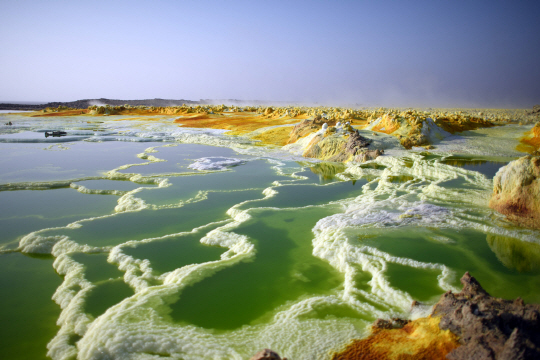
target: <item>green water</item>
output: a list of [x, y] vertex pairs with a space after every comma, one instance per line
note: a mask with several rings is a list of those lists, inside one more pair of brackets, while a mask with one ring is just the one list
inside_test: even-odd
[[[459, 291], [462, 273], [469, 270], [493, 296], [508, 298], [522, 297], [527, 302], [540, 302], [540, 237], [538, 232], [515, 227], [487, 208], [494, 174], [505, 162], [498, 158], [417, 154], [398, 159], [387, 155], [360, 166], [326, 163], [297, 162], [288, 158], [223, 147], [175, 142], [75, 142], [58, 145], [27, 143], [0, 143], [2, 172], [0, 176], [0, 247], [1, 320], [0, 353], [8, 359], [115, 358], [136, 359], [147, 355], [186, 359], [245, 359], [267, 346], [292, 359], [328, 359], [331, 352], [363, 334], [377, 317], [408, 316], [413, 299], [432, 305], [447, 290]], [[243, 163], [222, 171], [200, 171], [188, 166], [205, 157], [242, 159]], [[150, 124], [140, 131], [176, 132], [177, 126], [164, 120], [161, 125]], [[119, 190], [114, 194], [87, 194], [70, 187], [71, 182], [91, 190]], [[113, 170], [121, 174], [139, 174], [144, 176], [122, 181]], [[213, 135], [219, 141], [234, 141], [220, 136]], [[96, 122], [93, 131], [104, 130]], [[150, 155], [163, 161], [145, 160]]]
[[224, 330], [237, 328], [264, 318], [265, 313], [301, 296], [329, 293], [333, 289], [339, 287], [342, 281], [342, 276], [325, 262], [312, 256], [309, 244], [311, 236], [310, 231], [316, 218], [330, 213], [317, 209], [308, 209], [300, 211], [265, 211], [257, 213], [257, 220], [248, 221], [234, 231], [237, 233], [249, 236], [256, 245], [256, 258], [222, 270], [213, 276], [187, 288], [180, 296], [180, 300], [171, 306], [173, 320], [191, 323], [201, 327]]
[[2, 231], [0, 238], [0, 244], [8, 244], [15, 245], [18, 238], [33, 231], [51, 227], [64, 226], [74, 221], [110, 213], [118, 201], [115, 196], [106, 196], [82, 194], [71, 188], [63, 189], [41, 190], [4, 191], [0, 193], [0, 224]]
[[46, 345], [57, 332], [56, 321], [60, 313], [60, 308], [50, 299], [62, 280], [52, 269], [53, 257], [30, 257], [16, 253], [0, 255], [0, 289], [0, 305], [2, 310], [0, 332], [0, 351], [4, 359], [46, 359]]

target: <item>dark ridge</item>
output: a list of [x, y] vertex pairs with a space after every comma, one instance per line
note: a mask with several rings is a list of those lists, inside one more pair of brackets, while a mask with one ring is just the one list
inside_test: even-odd
[[42, 110], [49, 107], [52, 108], [56, 108], [60, 106], [71, 108], [85, 109], [93, 105], [106, 105], [117, 106], [122, 105], [141, 106], [154, 106], [159, 107], [188, 105], [199, 104], [202, 102], [182, 99], [178, 100], [168, 99], [161, 99], [157, 98], [155, 99], [133, 100], [122, 100], [99, 98], [101, 99], [86, 99], [69, 102], [52, 102], [41, 104], [22, 104], [0, 103], [0, 110], [26, 110], [35, 111]]
[[157, 98], [153, 99], [133, 100], [122, 100], [99, 98], [101, 99], [86, 99], [68, 102], [60, 102], [38, 103], [24, 102], [19, 104], [11, 103], [0, 103], [0, 110], [24, 110], [35, 111], [42, 110], [46, 108], [57, 108], [60, 106], [78, 109], [86, 109], [90, 106], [95, 105], [105, 105], [118, 106], [122, 105], [139, 106], [160, 107], [190, 105], [217, 105], [224, 104], [228, 105], [245, 106], [249, 105], [254, 106], [262, 106], [269, 105], [284, 106], [299, 103], [297, 102], [253, 100], [223, 99], [201, 99], [198, 101], [182, 99], [178, 100], [170, 99], [163, 99]]

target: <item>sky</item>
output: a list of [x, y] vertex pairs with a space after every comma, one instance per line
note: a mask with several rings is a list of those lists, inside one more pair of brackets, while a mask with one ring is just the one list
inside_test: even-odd
[[59, 1], [1, 0], [0, 5], [0, 101], [69, 101], [98, 98], [125, 99], [228, 99], [307, 102], [325, 105], [454, 107], [531, 108], [540, 101], [540, 1], [456, 0], [402, 1], [316, 1], [256, 1], [163, 0], [143, 1]]

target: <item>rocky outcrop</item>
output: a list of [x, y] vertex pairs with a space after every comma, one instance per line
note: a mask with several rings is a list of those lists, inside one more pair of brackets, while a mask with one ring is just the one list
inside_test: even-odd
[[417, 147], [426, 145], [430, 145], [429, 144], [428, 138], [424, 135], [420, 133], [414, 133], [407, 136], [400, 137], [400, 142], [405, 149], [410, 149], [413, 147]]
[[353, 161], [362, 163], [368, 161], [376, 159], [376, 158], [384, 153], [384, 150], [377, 149], [375, 150], [362, 149], [359, 153], [359, 154], [354, 157]]
[[540, 122], [537, 122], [533, 128], [525, 133], [523, 138], [520, 141], [520, 145], [516, 148], [521, 151], [525, 151], [531, 154], [536, 156], [540, 155]]
[[428, 146], [454, 133], [486, 127], [494, 126], [494, 124], [481, 117], [461, 112], [455, 113], [442, 113], [411, 110], [402, 111], [389, 111], [376, 119], [372, 114], [368, 125], [365, 129], [388, 134], [398, 137], [402, 145], [407, 149], [420, 146]]
[[500, 169], [497, 173], [494, 179], [494, 190], [489, 205], [493, 209], [507, 216], [509, 220], [519, 225], [532, 228], [540, 229], [540, 156], [525, 156], [508, 164]]
[[311, 120], [305, 119], [307, 120], [303, 120], [300, 124], [295, 125], [293, 129], [290, 134], [289, 139], [287, 143], [290, 144], [295, 142], [302, 137], [306, 136], [312, 132], [316, 131], [321, 128], [321, 127], [312, 120]]
[[347, 140], [344, 150], [348, 153], [353, 155], [357, 155], [362, 149], [367, 148], [371, 143], [373, 141], [360, 135], [361, 134], [357, 131], [353, 131]]
[[532, 115], [540, 115], [540, 105], [535, 105], [530, 113]]
[[287, 358], [283, 358], [283, 359], [275, 352], [269, 349], [264, 349], [255, 354], [254, 356], [249, 359], [252, 360], [287, 360]]
[[482, 359], [540, 359], [540, 304], [524, 304], [522, 299], [518, 298], [514, 301], [491, 297], [482, 287], [475, 278], [467, 272], [462, 278], [463, 290], [457, 294], [449, 292], [445, 293], [433, 309], [432, 316], [441, 316], [439, 327], [444, 330], [449, 330], [459, 337], [460, 346], [448, 354], [447, 359], [451, 360], [472, 359], [478, 360]]
[[345, 162], [351, 159], [351, 154], [345, 151], [346, 141], [345, 139], [338, 135], [334, 135], [326, 137], [322, 135], [317, 135], [308, 146], [303, 155], [305, 157], [335, 162]]
[[306, 157], [335, 162], [349, 162], [347, 161], [363, 162], [374, 159], [383, 154], [384, 150], [369, 150], [368, 147], [372, 140], [363, 137], [356, 130], [346, 138], [338, 134], [330, 135], [326, 134], [326, 136], [321, 134], [316, 135], [306, 147], [303, 156]]
[[335, 162], [345, 162], [349, 161], [362, 162], [374, 159], [383, 154], [383, 150], [369, 150], [368, 147], [373, 140], [361, 136], [359, 132], [351, 128], [352, 132], [349, 132], [350, 125], [345, 123], [345, 126], [327, 127], [324, 124], [321, 131], [312, 138], [305, 148], [303, 155], [305, 157]]
[[430, 316], [413, 321], [395, 319], [391, 320], [376, 320], [372, 334], [368, 338], [354, 341], [343, 351], [334, 355], [333, 360], [372, 359], [435, 359], [463, 360], [536, 359], [540, 358], [540, 304], [526, 304], [519, 298], [513, 301], [492, 297], [482, 287], [467, 271], [461, 280], [463, 288], [460, 293], [454, 294], [450, 291], [444, 294], [435, 306]]

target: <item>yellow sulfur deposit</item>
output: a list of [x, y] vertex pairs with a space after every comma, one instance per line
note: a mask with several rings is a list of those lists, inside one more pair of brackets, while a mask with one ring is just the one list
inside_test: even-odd
[[370, 359], [385, 360], [403, 360], [407, 359], [422, 360], [444, 360], [449, 352], [459, 346], [456, 336], [448, 330], [441, 330], [439, 327], [440, 318], [431, 316], [410, 322], [400, 329], [374, 329], [374, 333], [367, 338], [360, 340], [356, 340], [341, 352], [333, 356], [333, 360], [366, 360]]

